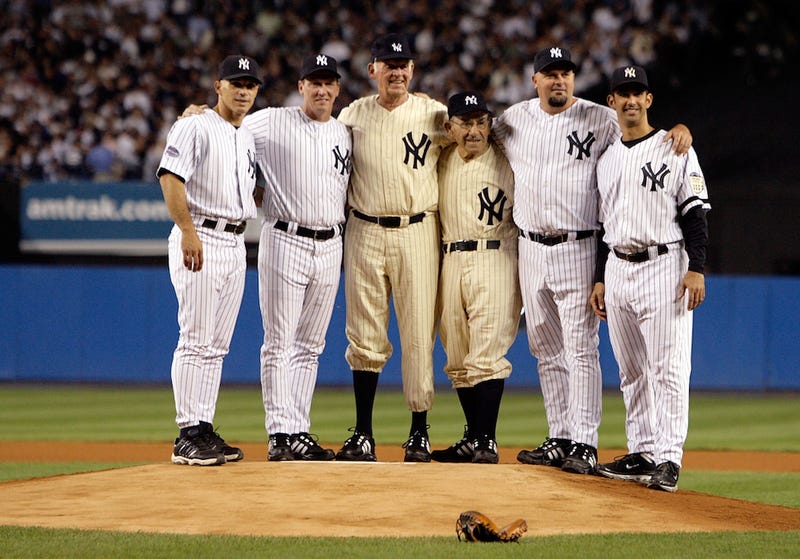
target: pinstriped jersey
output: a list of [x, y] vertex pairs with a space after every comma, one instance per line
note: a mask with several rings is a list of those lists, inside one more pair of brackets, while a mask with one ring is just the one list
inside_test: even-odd
[[265, 108], [245, 117], [243, 123], [254, 133], [257, 161], [266, 181], [263, 206], [266, 217], [284, 220], [315, 228], [328, 228], [345, 221], [344, 211], [351, 166], [352, 146], [350, 132], [343, 124], [332, 118], [325, 122], [318, 122], [308, 117], [299, 106], [286, 108]]
[[494, 130], [497, 139], [501, 142], [515, 175], [516, 201], [513, 217], [518, 226], [524, 230], [547, 233], [598, 229], [598, 200], [596, 184], [596, 165], [599, 157], [611, 143], [621, 135], [615, 112], [609, 108], [578, 98], [573, 105], [561, 113], [552, 116], [542, 109], [540, 98], [535, 98], [512, 105], [497, 119]]
[[353, 208], [370, 215], [412, 215], [428, 210], [435, 210], [438, 202], [437, 162], [442, 146], [450, 143], [443, 126], [447, 111], [446, 107], [438, 101], [409, 95], [407, 102], [390, 111], [379, 105], [377, 94], [356, 100], [340, 112], [339, 121], [351, 128], [353, 139], [353, 165], [349, 203]]
[[496, 239], [516, 242], [518, 234], [512, 218], [514, 202], [514, 175], [506, 158], [495, 143], [490, 143], [489, 149], [480, 156], [466, 161], [459, 155], [457, 145], [453, 144], [444, 149], [439, 160], [439, 213], [442, 230], [442, 238], [445, 243], [459, 240]]
[[257, 209], [253, 200], [256, 172], [255, 147], [252, 132], [244, 126], [235, 127], [212, 109], [207, 109], [199, 116], [177, 120], [168, 133], [166, 145], [159, 167], [159, 176], [164, 169], [176, 175], [185, 181], [188, 210], [194, 216], [207, 216], [223, 218], [229, 221], [241, 221], [257, 217]]
[[672, 243], [684, 239], [678, 221], [678, 217], [684, 215], [692, 208], [699, 206], [706, 210], [710, 209], [707, 189], [695, 150], [691, 147], [686, 154], [678, 155], [674, 152], [672, 142], [664, 142], [667, 131], [661, 130], [628, 148], [619, 139], [603, 154], [598, 165], [598, 187], [601, 199], [600, 218], [605, 228], [604, 240], [610, 247], [629, 252], [638, 252], [649, 246]]

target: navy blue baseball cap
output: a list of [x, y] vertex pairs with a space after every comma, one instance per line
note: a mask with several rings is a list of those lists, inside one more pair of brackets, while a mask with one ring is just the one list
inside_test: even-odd
[[645, 71], [641, 66], [634, 65], [630, 65], [615, 69], [611, 76], [610, 87], [612, 92], [626, 85], [637, 86], [644, 90], [649, 90], [649, 85], [647, 75]]
[[448, 116], [451, 117], [475, 113], [486, 113], [493, 117], [493, 113], [488, 108], [485, 100], [481, 93], [469, 91], [454, 94], [448, 100]]
[[337, 68], [337, 62], [334, 57], [320, 53], [320, 54], [311, 55], [304, 57], [301, 67], [300, 78], [302, 80], [314, 73], [328, 73], [334, 75], [337, 79], [341, 78]]
[[235, 55], [227, 56], [222, 62], [219, 67], [219, 80], [231, 80], [239, 78], [248, 78], [262, 85], [262, 80], [260, 76], [260, 69], [258, 64], [253, 58], [239, 54]]
[[534, 62], [534, 72], [541, 72], [549, 68], [558, 66], [570, 69], [575, 73], [577, 70], [577, 66], [571, 59], [571, 54], [568, 48], [553, 46], [541, 50], [535, 55]]
[[394, 33], [390, 33], [377, 39], [372, 43], [371, 50], [371, 54], [374, 61], [394, 59], [413, 59], [413, 55], [408, 37], [404, 34]]

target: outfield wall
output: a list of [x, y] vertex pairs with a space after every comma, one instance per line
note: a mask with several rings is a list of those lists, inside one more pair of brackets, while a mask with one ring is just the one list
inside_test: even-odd
[[[166, 267], [17, 265], [0, 265], [0, 381], [150, 383], [169, 383], [171, 357], [177, 338], [177, 306]], [[692, 387], [699, 389], [748, 390], [800, 390], [800, 344], [795, 330], [800, 310], [800, 277], [709, 276], [707, 280], [708, 298], [695, 315]], [[257, 271], [249, 268], [244, 299], [230, 353], [225, 362], [223, 382], [259, 383], [259, 350], [262, 332], [257, 296]], [[352, 378], [343, 357], [345, 346], [343, 289], [340, 288], [324, 354], [320, 359], [319, 384], [348, 386]], [[529, 353], [523, 330], [508, 355], [514, 367], [509, 386], [538, 386], [534, 359]], [[618, 387], [617, 370], [604, 325], [601, 331], [601, 357], [605, 387]], [[393, 322], [390, 337], [396, 351], [384, 371], [381, 384], [400, 384], [399, 343]], [[436, 384], [446, 385], [443, 351], [437, 340], [435, 366]]]

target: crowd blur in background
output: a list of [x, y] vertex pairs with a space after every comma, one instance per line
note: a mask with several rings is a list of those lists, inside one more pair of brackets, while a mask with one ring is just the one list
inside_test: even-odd
[[[440, 0], [424, 1], [402, 0], [352, 1], [285, 0], [240, 2], [193, 0], [0, 0], [0, 178], [22, 184], [34, 180], [153, 181], [168, 129], [186, 105], [214, 101], [213, 83], [219, 61], [226, 55], [241, 51], [259, 60], [265, 83], [254, 108], [300, 104], [296, 86], [301, 57], [317, 50], [336, 57], [342, 75], [342, 90], [334, 114], [350, 101], [375, 90], [366, 73], [371, 40], [379, 34], [394, 31], [410, 33], [417, 55], [414, 88], [442, 101], [458, 90], [479, 89], [493, 102], [496, 111], [535, 94], [530, 80], [534, 52], [552, 44], [568, 46], [579, 65], [575, 94], [602, 102], [607, 89], [605, 78], [617, 66], [631, 62], [656, 70], [663, 83], [677, 89], [693, 59], [694, 46], [715, 32], [713, 3], [675, 0]], [[758, 9], [740, 15], [743, 36], [760, 27]]]

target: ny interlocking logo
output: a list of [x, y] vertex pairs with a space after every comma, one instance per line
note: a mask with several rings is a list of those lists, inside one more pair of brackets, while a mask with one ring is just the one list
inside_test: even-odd
[[256, 162], [256, 157], [255, 153], [248, 150], [247, 154], [248, 158], [249, 167], [248, 172], [249, 177], [255, 179], [256, 177], [256, 171], [257, 167]]
[[392, 47], [395, 52], [402, 52], [402, 44], [400, 43], [392, 43]]
[[412, 132], [408, 132], [403, 138], [403, 142], [405, 146], [406, 151], [405, 153], [404, 164], [409, 164], [410, 157], [413, 157], [413, 168], [417, 169], [419, 165], [424, 166], [427, 153], [432, 143], [427, 134], [423, 133], [419, 142], [415, 144]]
[[343, 176], [346, 172], [350, 170], [351, 162], [350, 154], [350, 150], [348, 148], [343, 155], [340, 146], [337, 145], [332, 151], [335, 159], [334, 164], [335, 169]]
[[328, 65], [328, 61], [327, 56], [323, 55], [317, 55], [316, 58], [316, 64], [320, 66], [326, 66]]
[[665, 188], [664, 181], [666, 177], [670, 172], [666, 164], [663, 162], [661, 168], [656, 172], [653, 171], [651, 162], [647, 162], [641, 169], [643, 176], [641, 186], [647, 188], [649, 180], [651, 184], [649, 191], [654, 192], [659, 188], [663, 190]]
[[490, 197], [489, 187], [485, 187], [478, 195], [479, 201], [481, 205], [478, 220], [483, 222], [486, 215], [486, 225], [494, 225], [496, 219], [499, 223], [503, 219], [504, 207], [507, 201], [507, 197], [503, 190], [498, 189], [496, 196], [493, 198]]
[[591, 157], [591, 147], [596, 139], [593, 133], [591, 130], [583, 140], [580, 139], [577, 131], [573, 131], [567, 138], [569, 143], [568, 155], [573, 156], [573, 149], [577, 150], [576, 160], [583, 160], [584, 155], [587, 159]]
[[475, 95], [465, 96], [465, 105], [477, 105], [478, 103], [477, 98]]
[[244, 70], [249, 70], [250, 68], [250, 63], [248, 59], [244, 58], [239, 58], [238, 65], [239, 69]]

